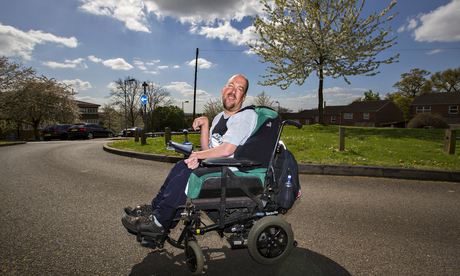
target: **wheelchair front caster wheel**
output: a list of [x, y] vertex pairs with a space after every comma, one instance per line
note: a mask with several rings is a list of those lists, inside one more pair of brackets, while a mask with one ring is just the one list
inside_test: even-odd
[[192, 275], [201, 275], [203, 271], [204, 265], [204, 258], [203, 253], [201, 249], [196, 241], [189, 241], [185, 247], [185, 251], [186, 263], [189, 269], [192, 273]]
[[280, 261], [289, 255], [294, 246], [294, 237], [291, 225], [281, 218], [276, 216], [269, 216], [261, 219], [256, 222], [251, 229], [248, 236], [248, 249], [251, 256], [255, 261], [261, 264], [273, 264]]

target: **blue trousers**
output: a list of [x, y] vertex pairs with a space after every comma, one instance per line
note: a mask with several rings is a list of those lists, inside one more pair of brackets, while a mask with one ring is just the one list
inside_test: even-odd
[[157, 195], [152, 201], [153, 213], [157, 220], [166, 228], [171, 228], [175, 227], [175, 224], [171, 224], [173, 218], [178, 218], [182, 210], [177, 211], [177, 207], [186, 203], [187, 197], [185, 193], [185, 189], [192, 170], [188, 168], [184, 161], [180, 161], [173, 167]]

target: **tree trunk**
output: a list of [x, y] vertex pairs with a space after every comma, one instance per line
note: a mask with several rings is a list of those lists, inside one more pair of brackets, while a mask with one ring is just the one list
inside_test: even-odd
[[319, 69], [319, 78], [318, 97], [318, 123], [320, 124], [324, 124], [323, 119], [323, 113], [324, 115], [323, 108], [323, 77], [324, 79], [323, 72], [323, 68]]
[[40, 139], [39, 130], [38, 131], [39, 123], [41, 122], [37, 121], [34, 121], [33, 124], [34, 139], [37, 141], [41, 140]]

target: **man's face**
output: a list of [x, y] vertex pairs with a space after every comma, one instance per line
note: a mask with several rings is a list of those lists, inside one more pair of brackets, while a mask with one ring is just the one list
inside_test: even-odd
[[246, 95], [245, 92], [247, 88], [247, 82], [245, 78], [239, 75], [236, 75], [231, 78], [223, 88], [221, 94], [222, 92], [222, 102], [225, 110], [230, 111], [238, 111], [241, 107]]

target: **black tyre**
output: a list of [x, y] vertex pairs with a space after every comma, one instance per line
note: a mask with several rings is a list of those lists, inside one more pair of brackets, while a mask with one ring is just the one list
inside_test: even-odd
[[257, 221], [251, 229], [248, 236], [248, 249], [251, 256], [255, 261], [261, 264], [273, 264], [280, 261], [289, 255], [294, 245], [294, 236], [290, 224], [278, 216], [268, 216]]
[[204, 258], [203, 253], [201, 249], [196, 241], [189, 241], [185, 249], [185, 251], [186, 263], [193, 276], [194, 275], [201, 275], [203, 271], [204, 265]]

